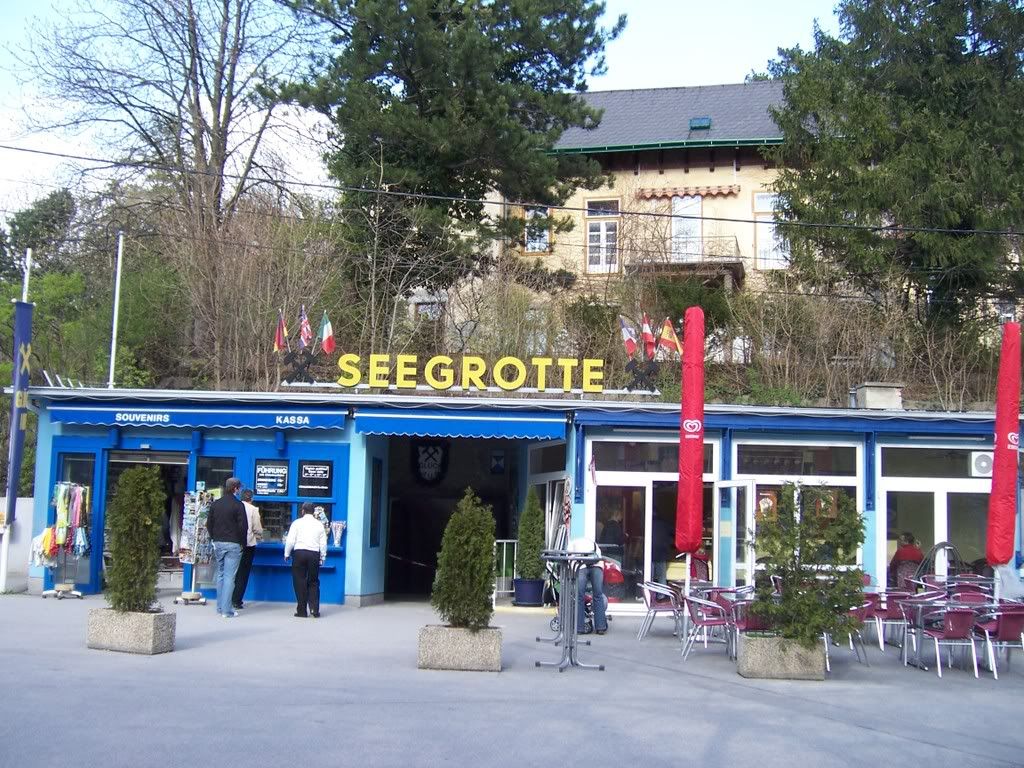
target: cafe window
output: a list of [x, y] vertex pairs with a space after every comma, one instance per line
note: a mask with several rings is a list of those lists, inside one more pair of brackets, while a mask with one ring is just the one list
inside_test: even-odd
[[[678, 442], [653, 442], [595, 441], [593, 445], [594, 466], [597, 471], [678, 472]], [[705, 443], [703, 447], [703, 473], [713, 472], [713, 445]]]
[[234, 475], [234, 459], [227, 457], [208, 457], [204, 456], [197, 459], [196, 472], [196, 483], [204, 483], [205, 490], [211, 490], [224, 487], [226, 480]]
[[94, 474], [95, 458], [93, 454], [64, 454], [62, 458], [62, 463], [60, 477], [62, 481], [69, 482], [80, 485], [92, 487], [94, 482]]
[[804, 476], [808, 475], [856, 477], [856, 448], [852, 446], [822, 446], [751, 444], [738, 445], [738, 473], [748, 475]]
[[881, 455], [882, 475], [890, 477], [956, 478], [987, 477], [991, 472], [991, 452], [966, 449], [958, 449], [903, 447], [882, 448]]

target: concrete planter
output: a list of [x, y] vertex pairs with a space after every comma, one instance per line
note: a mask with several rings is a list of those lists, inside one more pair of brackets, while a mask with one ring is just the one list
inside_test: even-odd
[[418, 647], [418, 668], [423, 669], [432, 669], [470, 671], [501, 671], [501, 650], [502, 634], [499, 628], [486, 628], [474, 633], [467, 629], [436, 625], [428, 625], [420, 629]]
[[91, 609], [88, 616], [87, 638], [88, 648], [151, 655], [174, 651], [176, 624], [176, 614], [172, 612], [148, 613], [121, 613], [109, 608]]
[[825, 659], [823, 647], [819, 644], [809, 650], [795, 641], [779, 637], [741, 634], [738, 650], [738, 659], [737, 670], [739, 675], [748, 678], [804, 680], [825, 680]]

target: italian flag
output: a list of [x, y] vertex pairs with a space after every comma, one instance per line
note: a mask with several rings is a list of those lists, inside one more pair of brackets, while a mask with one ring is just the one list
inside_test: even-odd
[[321, 340], [321, 346], [324, 353], [329, 354], [333, 353], [335, 349], [335, 343], [332, 325], [325, 310], [323, 314], [319, 332], [318, 334]]

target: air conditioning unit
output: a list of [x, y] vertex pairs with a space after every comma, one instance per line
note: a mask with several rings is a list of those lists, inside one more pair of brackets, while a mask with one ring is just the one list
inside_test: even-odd
[[973, 477], [991, 477], [993, 468], [993, 452], [975, 451], [970, 452], [970, 475]]

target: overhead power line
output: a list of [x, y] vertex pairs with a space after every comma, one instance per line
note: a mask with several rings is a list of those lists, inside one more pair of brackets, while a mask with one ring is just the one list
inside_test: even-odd
[[[588, 213], [590, 209], [580, 206], [553, 205], [530, 202], [485, 199], [361, 187], [334, 184], [265, 178], [264, 182], [284, 187], [289, 185], [356, 194], [366, 194], [425, 201], [470, 204], [483, 206], [537, 208], [577, 213]], [[917, 233], [959, 235], [1024, 236], [1024, 230], [969, 229], [913, 226], [856, 224], [845, 222], [822, 223], [793, 220], [779, 220], [772, 223], [784, 227], [823, 230], [838, 230], [912, 234]], [[150, 161], [126, 161], [1, 144], [0, 150], [20, 152], [62, 159], [93, 163], [111, 168], [127, 168], [241, 180], [241, 175], [184, 169]], [[747, 224], [765, 224], [763, 219], [666, 213], [653, 211], [618, 210], [618, 216], [627, 216]]]

